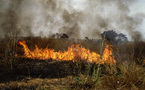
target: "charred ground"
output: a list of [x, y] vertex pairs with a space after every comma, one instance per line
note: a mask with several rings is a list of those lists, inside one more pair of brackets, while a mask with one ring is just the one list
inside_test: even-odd
[[[102, 88], [102, 85], [107, 85], [104, 87], [109, 88], [107, 87], [114, 89], [117, 87], [115, 83], [115, 81], [119, 80], [123, 77], [117, 76], [120, 75], [124, 77], [120, 87], [124, 85], [127, 85], [123, 88], [133, 88], [130, 83], [134, 82], [135, 81], [130, 81], [125, 77], [129, 77], [124, 75], [128, 74], [130, 79], [131, 78], [138, 81], [132, 84], [134, 84], [136, 88], [144, 88], [144, 78], [143, 80], [142, 78], [144, 74], [144, 64], [143, 60], [145, 60], [145, 43], [143, 42], [125, 42], [120, 44], [116, 44], [112, 46], [113, 50], [114, 55], [117, 62], [115, 65], [98, 65], [91, 63], [83, 62], [80, 60], [76, 58], [76, 62], [68, 61], [58, 61], [50, 59], [51, 60], [44, 60], [30, 59], [22, 57], [24, 53], [23, 48], [22, 46], [16, 43], [14, 44], [9, 41], [9, 38], [1, 40], [0, 45], [1, 45], [0, 50], [0, 68], [0, 82], [2, 83], [0, 87], [3, 88], [20, 88], [25, 88], [29, 89], [31, 86], [34, 90], [38, 88], [39, 84], [34, 85], [30, 86], [21, 85], [20, 87], [16, 86], [13, 86], [13, 82], [21, 83], [24, 82], [26, 83], [34, 79], [38, 78], [42, 80], [45, 79], [49, 80], [50, 79], [58, 79], [63, 78], [68, 79], [66, 78], [70, 76], [72, 77], [71, 81], [67, 84], [63, 84], [68, 88], [74, 89], [83, 88], [83, 89], [88, 88], [93, 88], [96, 83], [101, 81], [103, 83], [98, 87], [95, 88]], [[67, 50], [67, 47], [71, 45], [71, 44], [75, 44], [79, 43], [84, 47], [92, 51], [102, 54], [103, 49], [104, 51], [105, 44], [101, 44], [103, 40], [92, 40], [88, 39], [82, 40], [78, 40], [78, 42], [75, 40], [64, 38], [52, 38], [32, 37], [22, 37], [18, 40], [25, 40], [27, 45], [28, 45], [29, 49], [33, 51], [36, 45], [43, 49], [47, 47], [50, 48], [57, 50], [55, 51], [62, 50]], [[98, 75], [100, 81], [96, 81], [93, 76], [95, 70], [102, 73], [100, 74], [97, 73], [94, 75]], [[106, 77], [109, 81], [112, 77], [114, 80], [112, 84], [110, 81], [111, 85], [108, 85], [107, 82], [109, 83], [110, 82], [104, 80]], [[133, 69], [133, 68], [139, 70], [141, 71], [129, 71]], [[126, 71], [125, 71], [121, 68], [130, 68], [130, 70], [126, 69]], [[141, 78], [142, 79], [135, 78], [134, 78], [133, 74], [137, 77]], [[92, 81], [88, 81], [90, 77]], [[106, 42], [110, 44], [110, 41]], [[50, 88], [49, 84], [47, 88]], [[79, 75], [84, 75], [82, 79], [82, 76]], [[41, 84], [43, 88], [43, 86], [45, 85]], [[124, 82], [128, 81], [128, 83]]]

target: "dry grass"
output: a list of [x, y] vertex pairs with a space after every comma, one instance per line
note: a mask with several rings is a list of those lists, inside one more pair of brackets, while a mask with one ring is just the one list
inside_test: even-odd
[[[78, 58], [77, 57], [75, 62], [68, 62], [64, 63], [56, 62], [42, 62], [47, 65], [44, 68], [43, 65], [41, 61], [37, 61], [37, 64], [35, 61], [29, 62], [29, 66], [27, 61], [23, 61], [18, 58], [14, 58], [15, 53], [19, 55], [23, 55], [23, 53], [22, 46], [18, 45], [15, 44], [17, 43], [10, 44], [12, 43], [6, 43], [1, 42], [0, 54], [1, 56], [0, 65], [1, 69], [0, 69], [2, 72], [2, 68], [20, 68], [23, 63], [23, 67], [28, 65], [28, 68], [25, 69], [27, 74], [24, 79], [5, 82], [1, 82], [0, 84], [0, 88], [3, 89], [33, 89], [40, 90], [44, 89], [55, 90], [72, 90], [70, 89], [79, 90], [84, 90], [88, 89], [97, 90], [117, 90], [115, 89], [122, 90], [144, 90], [145, 86], [145, 68], [143, 62], [145, 54], [145, 43], [143, 42], [139, 42], [135, 43], [131, 42], [129, 43], [116, 46], [113, 47], [115, 58], [115, 59], [119, 61], [119, 63], [113, 64], [109, 64], [99, 65], [83, 62]], [[23, 38], [27, 43], [28, 47], [32, 50], [36, 47], [33, 46], [37, 45], [42, 48], [45, 48], [48, 44], [48, 48], [52, 48], [56, 50], [56, 51], [61, 50], [67, 50], [67, 47], [77, 42], [75, 42], [71, 40], [60, 39], [42, 38], [38, 37], [34, 38], [30, 37], [28, 38]], [[71, 73], [62, 78], [63, 77], [60, 76], [64, 74], [59, 74], [58, 77], [52, 78], [46, 75], [43, 79], [38, 77], [33, 78], [33, 69], [31, 70], [32, 67], [37, 65], [39, 66], [34, 69], [40, 69], [41, 72], [40, 68], [45, 69], [50, 68], [47, 70], [52, 72], [48, 74], [53, 75], [57, 73], [57, 72], [53, 73], [53, 70], [60, 69], [56, 71], [58, 71], [62, 73]], [[97, 43], [99, 44], [95, 44], [90, 41], [82, 41], [81, 44], [84, 47], [101, 54], [103, 50], [103, 44]], [[4, 76], [6, 72], [5, 70], [5, 73], [0, 73], [3, 77]], [[20, 70], [19, 70], [19, 72], [24, 72]], [[30, 75], [29, 79], [27, 76]], [[8, 73], [11, 74], [13, 73]]]
[[7, 83], [1, 83], [0, 86], [1, 89], [7, 89], [5, 88], [16, 89], [29, 89], [44, 90], [42, 89], [49, 90], [47, 89], [52, 90], [62, 90], [71, 88], [69, 86], [70, 82], [72, 82], [72, 76], [69, 76], [65, 78], [53, 79], [46, 79], [48, 78], [44, 79], [36, 78], [33, 79], [27, 78], [20, 81], [16, 81]]
[[110, 65], [112, 66], [109, 65], [105, 65], [106, 71], [109, 74], [105, 75], [104, 75], [101, 77], [102, 85], [106, 87], [107, 88], [111, 89], [115, 89], [119, 88], [117, 89], [122, 90], [126, 89], [133, 90], [131, 89], [139, 90], [145, 88], [144, 85], [145, 87], [145, 69], [142, 67], [134, 63], [130, 63], [127, 67], [125, 64], [113, 65], [114, 66]]
[[[81, 74], [73, 76], [68, 76], [64, 78], [54, 78], [56, 79], [47, 78], [41, 79], [43, 78], [27, 78], [23, 79], [20, 81], [11, 81], [7, 83], [1, 83], [0, 86], [1, 89], [5, 89], [9, 88], [14, 89], [33, 89], [40, 90], [44, 89], [55, 90], [84, 90], [88, 89], [97, 90], [99, 89], [104, 90], [117, 90], [115, 89], [122, 90], [144, 90], [145, 86], [145, 69], [142, 67], [133, 63], [128, 66], [128, 67], [123, 64], [115, 65], [106, 65], [104, 66], [106, 70], [105, 72], [101, 73], [100, 71], [102, 70], [100, 65], [99, 73], [97, 72], [98, 68], [94, 69], [93, 73], [88, 75], [89, 74]], [[103, 73], [107, 73], [108, 74], [103, 74]]]

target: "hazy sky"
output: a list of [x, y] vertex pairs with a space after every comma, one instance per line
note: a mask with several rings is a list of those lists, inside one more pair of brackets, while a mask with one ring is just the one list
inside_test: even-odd
[[[135, 3], [132, 3], [129, 8], [130, 10], [130, 15], [140, 14], [144, 14], [145, 16], [145, 0], [135, 0]], [[87, 4], [86, 0], [73, 0], [73, 1], [72, 5], [75, 6], [73, 7], [79, 10], [81, 10], [85, 9], [85, 7]], [[145, 18], [144, 16], [143, 20], [140, 31], [145, 39]], [[97, 9], [96, 12], [98, 12]]]
[[[132, 14], [141, 13], [145, 14], [145, 0], [136, 0], [136, 3], [132, 4], [130, 8], [131, 12], [130, 13]], [[80, 8], [80, 10], [85, 9], [84, 6], [86, 6], [87, 3], [86, 0], [73, 0], [73, 1], [72, 5], [75, 6], [73, 7], [79, 10]], [[145, 31], [145, 20], [143, 24], [144, 29]]]
[[[87, 36], [90, 38], [97, 38], [99, 34], [107, 30], [114, 30], [118, 33], [125, 33], [130, 40], [131, 40], [133, 36], [140, 35], [145, 38], [145, 0], [0, 0], [0, 32], [1, 36], [4, 36], [6, 30], [5, 30], [7, 26], [3, 26], [7, 23], [13, 23], [13, 25], [11, 26], [17, 27], [18, 25], [18, 28], [22, 26], [21, 30], [24, 35], [28, 35], [32, 31], [33, 34], [36, 35], [48, 36], [51, 33], [66, 33], [73, 37], [78, 37], [83, 38]], [[135, 32], [138, 31], [140, 32]]]
[[[145, 14], [145, 0], [137, 0], [137, 4], [136, 2], [131, 8], [131, 13], [133, 14], [137, 13], [141, 13]], [[145, 17], [142, 24], [142, 25], [143, 30], [142, 28], [144, 36], [145, 39]]]
[[[111, 16], [113, 16], [117, 14], [118, 12], [118, 8], [117, 10], [115, 6], [112, 5], [114, 5], [113, 1], [117, 1], [118, 0], [108, 0], [107, 3], [111, 1], [112, 1], [112, 2], [107, 5], [108, 4], [102, 4], [102, 6], [100, 5], [98, 5], [99, 4], [101, 3], [99, 2], [97, 5], [96, 1], [94, 4], [94, 1], [96, 0], [92, 0], [92, 2], [88, 2], [88, 0], [62, 0], [63, 2], [63, 7], [66, 9], [68, 9], [68, 11], [73, 12], [73, 11], [69, 6], [79, 12], [82, 12], [86, 14], [90, 13], [89, 17], [88, 15], [87, 18], [89, 19], [86, 19], [86, 17], [84, 19], [85, 22], [88, 20], [91, 20], [87, 22], [89, 23], [85, 23], [84, 24], [81, 29], [83, 32], [79, 33], [82, 34], [80, 35], [84, 34], [84, 32], [91, 33], [87, 35], [90, 36], [92, 36], [92, 33], [95, 33], [90, 31], [92, 30], [89, 31], [91, 32], [88, 32], [84, 29], [87, 28], [87, 31], [88, 29], [89, 25], [88, 26], [88, 27], [86, 27], [85, 28], [85, 24], [90, 24], [94, 25], [94, 23], [97, 22], [92, 19], [97, 19], [99, 18], [95, 18], [96, 14], [97, 14], [103, 17], [103, 16], [107, 17], [107, 15], [110, 16], [110, 14], [115, 14]], [[130, 11], [126, 14], [130, 14], [131, 17], [137, 17], [141, 16], [138, 14], [145, 14], [145, 0], [135, 0], [135, 2], [134, 3], [130, 3], [128, 4], [129, 6]], [[143, 19], [142, 23], [139, 24], [141, 24], [138, 28], [137, 30], [140, 32], [141, 32], [142, 35], [145, 39], [145, 18], [140, 18]], [[111, 28], [111, 27], [108, 29], [116, 29], [118, 33], [123, 33], [127, 35], [130, 40], [131, 40], [131, 38], [129, 34], [133, 34], [132, 33], [128, 32], [127, 33], [124, 27], [121, 31], [121, 29], [118, 28], [120, 27], [115, 28]], [[56, 22], [53, 23], [59, 26], [58, 27], [61, 27], [62, 25], [60, 21], [63, 20], [58, 16], [60, 15], [56, 15], [55, 18], [56, 18]], [[43, 26], [38, 26], [39, 29], [38, 32], [42, 30], [48, 32], [48, 28], [46, 28]], [[52, 32], [56, 32], [54, 33], [58, 32], [57, 27], [50, 27], [48, 27], [54, 31], [49, 30]], [[106, 29], [97, 28], [100, 29], [101, 33]], [[123, 2], [127, 0], [119, 0]], [[46, 24], [51, 26], [51, 24], [50, 23]], [[90, 3], [92, 3], [92, 7], [91, 8]], [[97, 6], [99, 6], [95, 9], [93, 8]], [[38, 19], [38, 23], [39, 21], [41, 19]], [[93, 28], [89, 28], [92, 29], [96, 28], [95, 27]], [[92, 10], [93, 11], [88, 11], [88, 10]], [[119, 26], [121, 27], [124, 25]], [[129, 1], [134, 1], [132, 0], [131, 0]], [[121, 21], [120, 24], [122, 23]], [[46, 34], [45, 32], [44, 35]], [[119, 13], [121, 13], [120, 11]], [[92, 17], [94, 16], [94, 18]], [[109, 21], [108, 23], [110, 23]], [[82, 37], [84, 37], [83, 35]], [[94, 37], [90, 37], [92, 38]], [[94, 38], [96, 38], [95, 36]], [[38, 14], [39, 16], [39, 13]], [[77, 20], [76, 21], [77, 23]]]

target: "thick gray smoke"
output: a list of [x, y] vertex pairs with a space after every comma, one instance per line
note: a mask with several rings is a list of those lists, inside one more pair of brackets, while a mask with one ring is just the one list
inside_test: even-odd
[[0, 37], [4, 37], [6, 36], [8, 32], [12, 32], [16, 30], [20, 30], [20, 35], [29, 36], [35, 35], [48, 36], [52, 33], [64, 33], [68, 34], [70, 38], [83, 38], [87, 36], [87, 37], [96, 39], [99, 38], [101, 33], [108, 30], [114, 30], [118, 33], [122, 33], [126, 34], [129, 40], [141, 40], [143, 39], [142, 34], [142, 29], [140, 28], [142, 23], [145, 16], [145, 15], [141, 13], [131, 14], [130, 7], [138, 1], [136, 0], [0, 0]]
[[[14, 37], [12, 36], [16, 34], [19, 35], [17, 34], [22, 35], [26, 35], [24, 36], [32, 35], [31, 28], [32, 25], [30, 16], [28, 16], [24, 18], [22, 10], [23, 0], [0, 0], [0, 33], [1, 31], [0, 36], [0, 38], [9, 37]], [[28, 18], [30, 19], [27, 19]]]

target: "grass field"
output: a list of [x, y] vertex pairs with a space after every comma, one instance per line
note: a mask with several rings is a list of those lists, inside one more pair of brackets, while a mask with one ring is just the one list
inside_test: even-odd
[[113, 56], [115, 56], [115, 59], [117, 63], [111, 63], [99, 64], [86, 62], [85, 60], [80, 60], [80, 58], [76, 57], [74, 61], [53, 60], [53, 59], [46, 60], [34, 59], [23, 57], [24, 53], [23, 46], [19, 45], [18, 42], [20, 40], [25, 40], [28, 47], [32, 52], [35, 48], [35, 45], [39, 46], [40, 48], [45, 49], [46, 47], [56, 50], [54, 51], [59, 51], [59, 50], [63, 51], [67, 50], [67, 48], [73, 44], [79, 44], [89, 50], [97, 53], [101, 55], [102, 55], [104, 50], [105, 46], [104, 42], [101, 41], [95, 42], [91, 40], [78, 40], [78, 41], [66, 39], [54, 39], [50, 38], [32, 37], [22, 37], [24, 38], [19, 38], [18, 40], [6, 38], [2, 40], [1, 39], [0, 46], [1, 44], [0, 51], [0, 89], [13, 89], [44, 90], [117, 90], [144, 90], [145, 88], [145, 43], [143, 42], [130, 42], [118, 44], [119, 45], [110, 46], [113, 50]]

